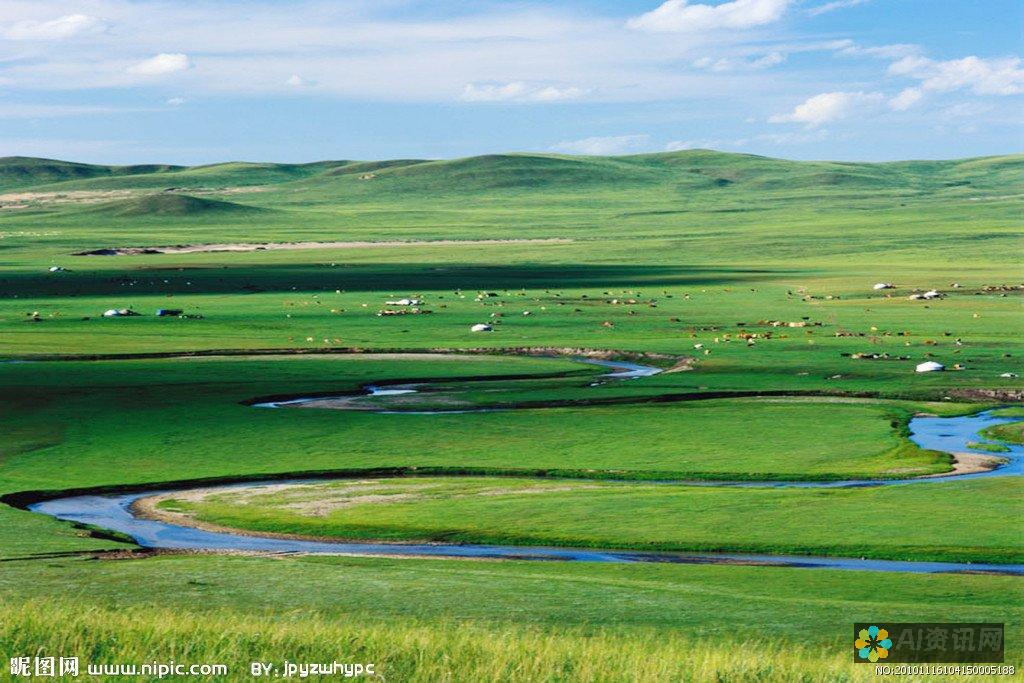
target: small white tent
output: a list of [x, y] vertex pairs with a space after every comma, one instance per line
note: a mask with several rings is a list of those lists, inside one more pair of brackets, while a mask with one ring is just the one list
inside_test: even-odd
[[945, 370], [945, 366], [935, 361], [929, 361], [916, 365], [916, 371], [917, 373], [944, 371]]
[[471, 332], [489, 332], [493, 329], [491, 325], [487, 324], [476, 324], [471, 327]]

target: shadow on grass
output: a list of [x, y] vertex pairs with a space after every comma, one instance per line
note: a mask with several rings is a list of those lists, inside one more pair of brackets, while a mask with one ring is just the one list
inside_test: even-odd
[[290, 264], [235, 267], [221, 265], [144, 267], [71, 271], [55, 276], [50, 273], [16, 273], [0, 277], [0, 296], [26, 298], [113, 295], [213, 294], [306, 291], [379, 291], [410, 292], [456, 290], [581, 289], [624, 287], [714, 286], [770, 280], [797, 271], [785, 269], [725, 269], [648, 265], [629, 265], [536, 264], [510, 265], [495, 264], [443, 265], [424, 263], [389, 264], [345, 265]]

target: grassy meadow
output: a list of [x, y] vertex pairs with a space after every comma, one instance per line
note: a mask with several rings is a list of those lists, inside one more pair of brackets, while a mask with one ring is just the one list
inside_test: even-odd
[[1007, 653], [1019, 652], [1021, 587], [1014, 576], [880, 574], [743, 567], [492, 562], [311, 557], [272, 558], [163, 556], [140, 561], [85, 561], [71, 558], [9, 563], [0, 577], [6, 619], [0, 623], [0, 642], [18, 652], [30, 647], [46, 653], [77, 652], [96, 662], [162, 661], [230, 663], [236, 681], [251, 661], [371, 661], [401, 680], [473, 679], [514, 680], [757, 680], [862, 681], [873, 675], [873, 668], [851, 664], [847, 622], [884, 613], [921, 621], [1007, 619]]
[[[287, 557], [281, 558], [160, 556], [138, 561], [92, 561], [59, 557], [46, 562], [20, 561], [6, 565], [2, 582], [11, 599], [48, 601], [62, 597], [108, 609], [162, 605], [170, 609], [186, 608], [198, 615], [233, 610], [300, 622], [303, 613], [362, 618], [397, 616], [428, 622], [432, 619], [501, 624], [514, 614], [522, 624], [556, 629], [561, 625], [625, 631], [650, 627], [666, 632], [685, 629], [699, 636], [804, 636], [809, 643], [821, 644], [847, 634], [833, 625], [847, 614], [866, 615], [884, 609], [887, 599], [909, 617], [925, 621], [946, 611], [966, 621], [1003, 606], [1011, 622], [1020, 623], [1020, 584], [1014, 578], [963, 574], [943, 576], [814, 571], [734, 566], [645, 565], [412, 559], [408, 561], [353, 557]], [[74, 574], [89, 571], [91, 585], [75, 585]], [[146, 589], [125, 590], [134, 584]]]
[[[1024, 492], [1018, 484], [1002, 479], [960, 482], [943, 487], [941, 497], [920, 484], [860, 489], [771, 489], [713, 488], [634, 483], [541, 481], [509, 478], [412, 478], [395, 480], [361, 480], [295, 486], [267, 491], [227, 489], [198, 499], [173, 497], [158, 504], [158, 509], [218, 526], [301, 536], [402, 541], [540, 545], [661, 550], [715, 550], [909, 559], [1020, 563], [1024, 558], [1017, 527], [1000, 525], [1000, 519], [1024, 516]], [[944, 509], [972, 509], [972, 525], [950, 525]], [[999, 500], [1001, 505], [976, 505], [979, 499]], [[836, 528], [845, 530], [837, 539]]]
[[[231, 495], [163, 503], [206, 522], [266, 532], [355, 538], [836, 555], [925, 560], [1022, 562], [1021, 478], [839, 490], [667, 486], [656, 480], [820, 480], [906, 477], [950, 471], [952, 456], [917, 448], [907, 437], [913, 414], [959, 415], [999, 406], [1008, 415], [1022, 415], [1021, 212], [1023, 156], [872, 164], [789, 161], [699, 150], [612, 158], [499, 154], [458, 160], [326, 161], [309, 164], [231, 163], [200, 167], [113, 167], [24, 158], [0, 158], [0, 494], [326, 472], [355, 476], [388, 467], [411, 476], [372, 482], [362, 499], [351, 480], [234, 500]], [[251, 660], [371, 660], [389, 680], [865, 680], [865, 668], [850, 664], [848, 635], [853, 621], [1006, 621], [1008, 662], [1021, 666], [1021, 581], [1016, 577], [975, 574], [920, 575], [742, 566], [615, 565], [332, 557], [244, 557], [178, 554], [87, 559], [87, 552], [132, 550], [130, 539], [104, 536], [7, 505], [0, 506], [0, 657], [39, 651], [117, 661], [162, 659], [229, 662], [241, 672]], [[421, 393], [364, 400], [362, 405], [404, 410], [498, 408], [490, 412], [436, 415], [250, 406], [257, 397], [352, 394], [368, 383], [431, 382]], [[602, 380], [601, 369], [569, 360], [574, 349], [616, 351], [672, 371], [635, 380]], [[359, 242], [354, 246], [76, 256], [99, 249], [301, 242]], [[422, 298], [421, 314], [377, 315], [399, 298]], [[991, 428], [985, 438], [1020, 443], [1020, 422]], [[495, 353], [396, 357], [388, 353], [471, 350]], [[947, 372], [915, 373], [926, 359], [944, 363]], [[138, 316], [104, 317], [103, 311], [124, 307]], [[526, 347], [563, 357], [526, 358]], [[182, 310], [183, 316], [155, 317], [159, 308]], [[938, 299], [910, 299], [935, 288]]]
[[983, 433], [984, 436], [1001, 441], [1018, 444], [1024, 444], [1024, 422], [1012, 422], [1014, 423], [1002, 424], [987, 428]]

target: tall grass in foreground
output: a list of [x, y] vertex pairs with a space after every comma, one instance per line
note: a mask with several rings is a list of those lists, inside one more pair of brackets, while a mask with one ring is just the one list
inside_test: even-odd
[[249, 680], [250, 662], [350, 662], [375, 663], [377, 678], [390, 681], [625, 681], [859, 681], [873, 678], [873, 667], [853, 665], [841, 643], [834, 648], [812, 648], [783, 639], [739, 640], [688, 637], [654, 630], [609, 632], [473, 623], [405, 621], [353, 623], [298, 612], [268, 617], [225, 610], [197, 613], [158, 609], [96, 607], [83, 602], [32, 601], [0, 605], [0, 652], [5, 656], [79, 656], [83, 675], [86, 663], [141, 663], [172, 660], [185, 664], [214, 663], [229, 665], [229, 675], [218, 680]]

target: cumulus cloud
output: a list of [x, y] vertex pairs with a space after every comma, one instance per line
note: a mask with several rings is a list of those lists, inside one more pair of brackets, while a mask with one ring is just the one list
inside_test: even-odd
[[80, 34], [96, 31], [103, 27], [103, 22], [98, 18], [83, 14], [71, 14], [47, 21], [31, 20], [18, 21], [3, 32], [3, 36], [11, 40], [58, 40], [68, 38]]
[[473, 83], [465, 85], [460, 99], [467, 102], [556, 102], [577, 99], [585, 93], [582, 89], [574, 86], [568, 87], [544, 86], [518, 81], [514, 81], [502, 84], [490, 83]]
[[576, 140], [560, 142], [552, 146], [550, 150], [573, 154], [594, 155], [611, 155], [624, 154], [640, 151], [647, 146], [651, 136], [643, 134], [600, 137], [592, 137]]
[[922, 99], [923, 94], [919, 88], [906, 88], [889, 101], [889, 105], [893, 110], [900, 111], [904, 111], [912, 107]]
[[792, 0], [735, 0], [717, 5], [691, 4], [686, 0], [666, 0], [663, 4], [651, 11], [631, 19], [626, 23], [629, 28], [653, 32], [685, 32], [718, 29], [742, 29], [765, 25], [778, 21], [792, 3]]
[[[51, 7], [83, 5], [72, 0], [0, 0], [0, 78], [15, 81], [20, 89], [47, 90], [143, 87], [188, 73], [190, 94], [303, 94], [304, 88], [286, 83], [292, 73], [305, 80], [316, 77], [315, 92], [362, 101], [439, 101], [553, 103], [572, 101], [639, 102], [703, 96], [735, 98], [735, 94], [776, 93], [789, 83], [747, 79], [743, 72], [771, 66], [781, 57], [798, 51], [825, 48], [749, 43], [745, 31], [722, 31], [709, 38], [703, 34], [653, 33], [629, 30], [614, 10], [583, 10], [578, 3], [479, 3], [467, 11], [438, 10], [405, 16], [390, 3], [332, 3], [321, 0], [296, 0], [291, 3], [169, 3], [162, 0], [89, 0], [87, 12], [117, 29], [66, 41], [60, 49], [3, 40], [4, 31], [18, 21], [49, 20], [72, 11], [54, 11]], [[714, 21], [744, 26], [752, 20], [740, 11], [757, 7], [748, 0], [687, 0], [686, 8], [713, 10]], [[194, 68], [176, 75], [151, 75], [154, 66], [130, 66], [145, 57], [174, 52], [189, 55]], [[722, 62], [704, 73], [678, 67], [706, 54]], [[664, 0], [645, 0], [648, 9], [656, 8]], [[798, 0], [786, 0], [791, 14]]]
[[1010, 57], [986, 59], [973, 56], [953, 60], [939, 61], [919, 56], [907, 56], [890, 65], [889, 74], [910, 77], [921, 81], [921, 88], [930, 91], [945, 92], [966, 89], [980, 95], [1012, 95], [1024, 93], [1024, 70], [1019, 57]]
[[790, 113], [773, 115], [768, 120], [772, 123], [785, 123], [789, 122], [805, 124], [809, 127], [815, 127], [825, 123], [845, 118], [865, 108], [872, 108], [885, 99], [880, 93], [850, 92], [836, 91], [815, 95], [796, 106]]
[[129, 66], [126, 70], [128, 74], [151, 76], [168, 74], [188, 69], [191, 65], [187, 55], [180, 53], [163, 53]]

